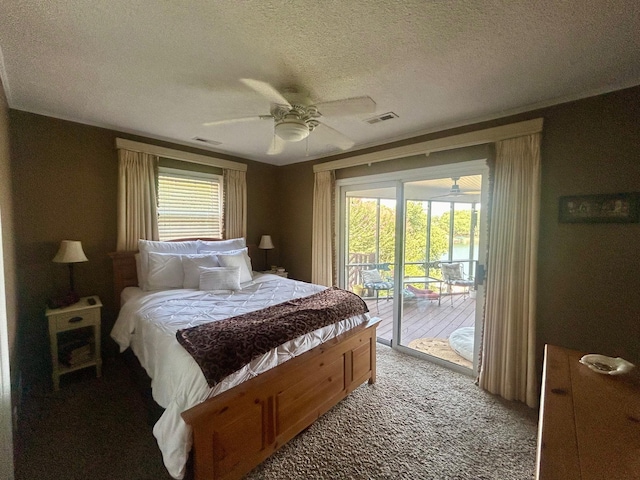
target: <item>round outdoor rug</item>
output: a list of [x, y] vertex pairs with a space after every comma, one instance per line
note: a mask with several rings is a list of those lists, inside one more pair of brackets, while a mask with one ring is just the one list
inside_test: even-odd
[[472, 363], [459, 355], [452, 349], [446, 339], [434, 338], [421, 338], [411, 341], [408, 346], [408, 347], [448, 361], [469, 368], [473, 367]]

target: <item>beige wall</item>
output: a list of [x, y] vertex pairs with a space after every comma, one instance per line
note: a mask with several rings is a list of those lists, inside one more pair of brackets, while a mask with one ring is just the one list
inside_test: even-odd
[[[538, 314], [538, 350], [540, 356], [545, 342], [582, 350], [623, 356], [640, 362], [640, 224], [624, 225], [571, 225], [558, 223], [558, 198], [563, 195], [640, 191], [640, 87], [630, 89], [502, 119], [421, 137], [412, 141], [420, 141], [543, 116], [541, 235], [539, 250]], [[285, 206], [280, 235], [286, 239], [287, 250], [283, 260], [294, 276], [306, 280], [311, 279], [311, 218], [312, 212], [313, 162], [281, 167], [280, 178], [281, 204]], [[392, 161], [379, 165], [356, 167], [338, 175], [362, 175], [434, 165], [455, 161], [455, 151], [426, 157]], [[343, 158], [348, 155], [339, 155], [329, 160]]]
[[627, 192], [640, 192], [640, 87], [551, 108], [546, 111], [542, 145], [542, 185], [538, 288], [538, 325], [539, 343], [548, 342], [576, 349], [607, 354], [640, 361], [640, 224], [559, 224], [558, 219], [558, 199], [563, 195]]
[[313, 162], [294, 164], [280, 168], [278, 177], [279, 225], [277, 237], [274, 237], [274, 244], [281, 244], [280, 264], [286, 268], [289, 273], [289, 277], [305, 281], [311, 281], [311, 229], [314, 180], [312, 168]]
[[[48, 336], [43, 314], [47, 299], [64, 293], [69, 287], [68, 268], [51, 261], [63, 239], [81, 240], [89, 261], [77, 265], [74, 271], [76, 288], [80, 295], [98, 294], [105, 305], [103, 312], [103, 338], [107, 338], [115, 317], [112, 269], [108, 252], [114, 251], [116, 246], [117, 156], [114, 139], [120, 137], [206, 155], [205, 151], [128, 135], [108, 130], [23, 112], [10, 110], [11, 125], [13, 193], [16, 221], [15, 231], [19, 292], [19, 332], [24, 351], [24, 369], [37, 376], [49, 375]], [[261, 235], [271, 229], [272, 213], [275, 209], [276, 199], [270, 186], [275, 183], [276, 167], [230, 157], [226, 158], [248, 164], [247, 178], [248, 190], [248, 243], [257, 243]], [[113, 350], [114, 344], [108, 340], [105, 345]]]

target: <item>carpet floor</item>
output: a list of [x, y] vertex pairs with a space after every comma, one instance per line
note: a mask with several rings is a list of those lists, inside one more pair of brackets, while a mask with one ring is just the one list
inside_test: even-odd
[[[363, 385], [246, 477], [251, 480], [282, 479], [532, 479], [534, 475], [537, 412], [519, 403], [506, 402], [479, 389], [469, 377], [400, 353], [379, 344], [377, 383]], [[124, 363], [117, 359], [105, 362], [103, 378], [97, 379], [91, 376], [92, 371], [69, 379], [59, 392], [40, 394], [32, 390], [26, 397], [18, 433], [16, 462], [16, 480], [54, 479], [169, 479], [147, 421], [145, 406]]]

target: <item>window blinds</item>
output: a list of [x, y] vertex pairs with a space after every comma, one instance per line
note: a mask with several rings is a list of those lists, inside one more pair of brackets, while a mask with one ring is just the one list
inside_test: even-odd
[[222, 238], [222, 177], [219, 175], [171, 169], [160, 167], [158, 173], [158, 223], [159, 239], [164, 241], [181, 238], [194, 238], [199, 237]]

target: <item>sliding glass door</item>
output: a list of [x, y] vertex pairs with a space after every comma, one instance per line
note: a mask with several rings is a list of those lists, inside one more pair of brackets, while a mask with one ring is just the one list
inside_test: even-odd
[[373, 315], [384, 316], [387, 320], [378, 329], [379, 341], [389, 344], [392, 337], [394, 280], [396, 237], [396, 189], [394, 184], [369, 184], [345, 188], [341, 191], [342, 233], [340, 243], [342, 247], [340, 284], [345, 288], [358, 294], [366, 301]]
[[397, 343], [402, 346], [464, 368], [472, 368], [474, 359], [477, 289], [475, 278], [480, 250], [480, 231], [477, 227], [481, 203], [482, 175], [458, 175], [454, 176], [409, 182], [404, 183], [405, 204], [404, 213], [404, 263], [402, 283], [403, 292]]
[[362, 296], [373, 315], [382, 319], [378, 329], [378, 341], [419, 356], [428, 356], [438, 363], [445, 363], [461, 370], [470, 369], [475, 362], [482, 315], [484, 249], [485, 225], [483, 214], [485, 177], [487, 170], [484, 160], [450, 166], [436, 167], [376, 176], [387, 181], [367, 182], [367, 176], [339, 182], [339, 248], [338, 267], [340, 285]]

